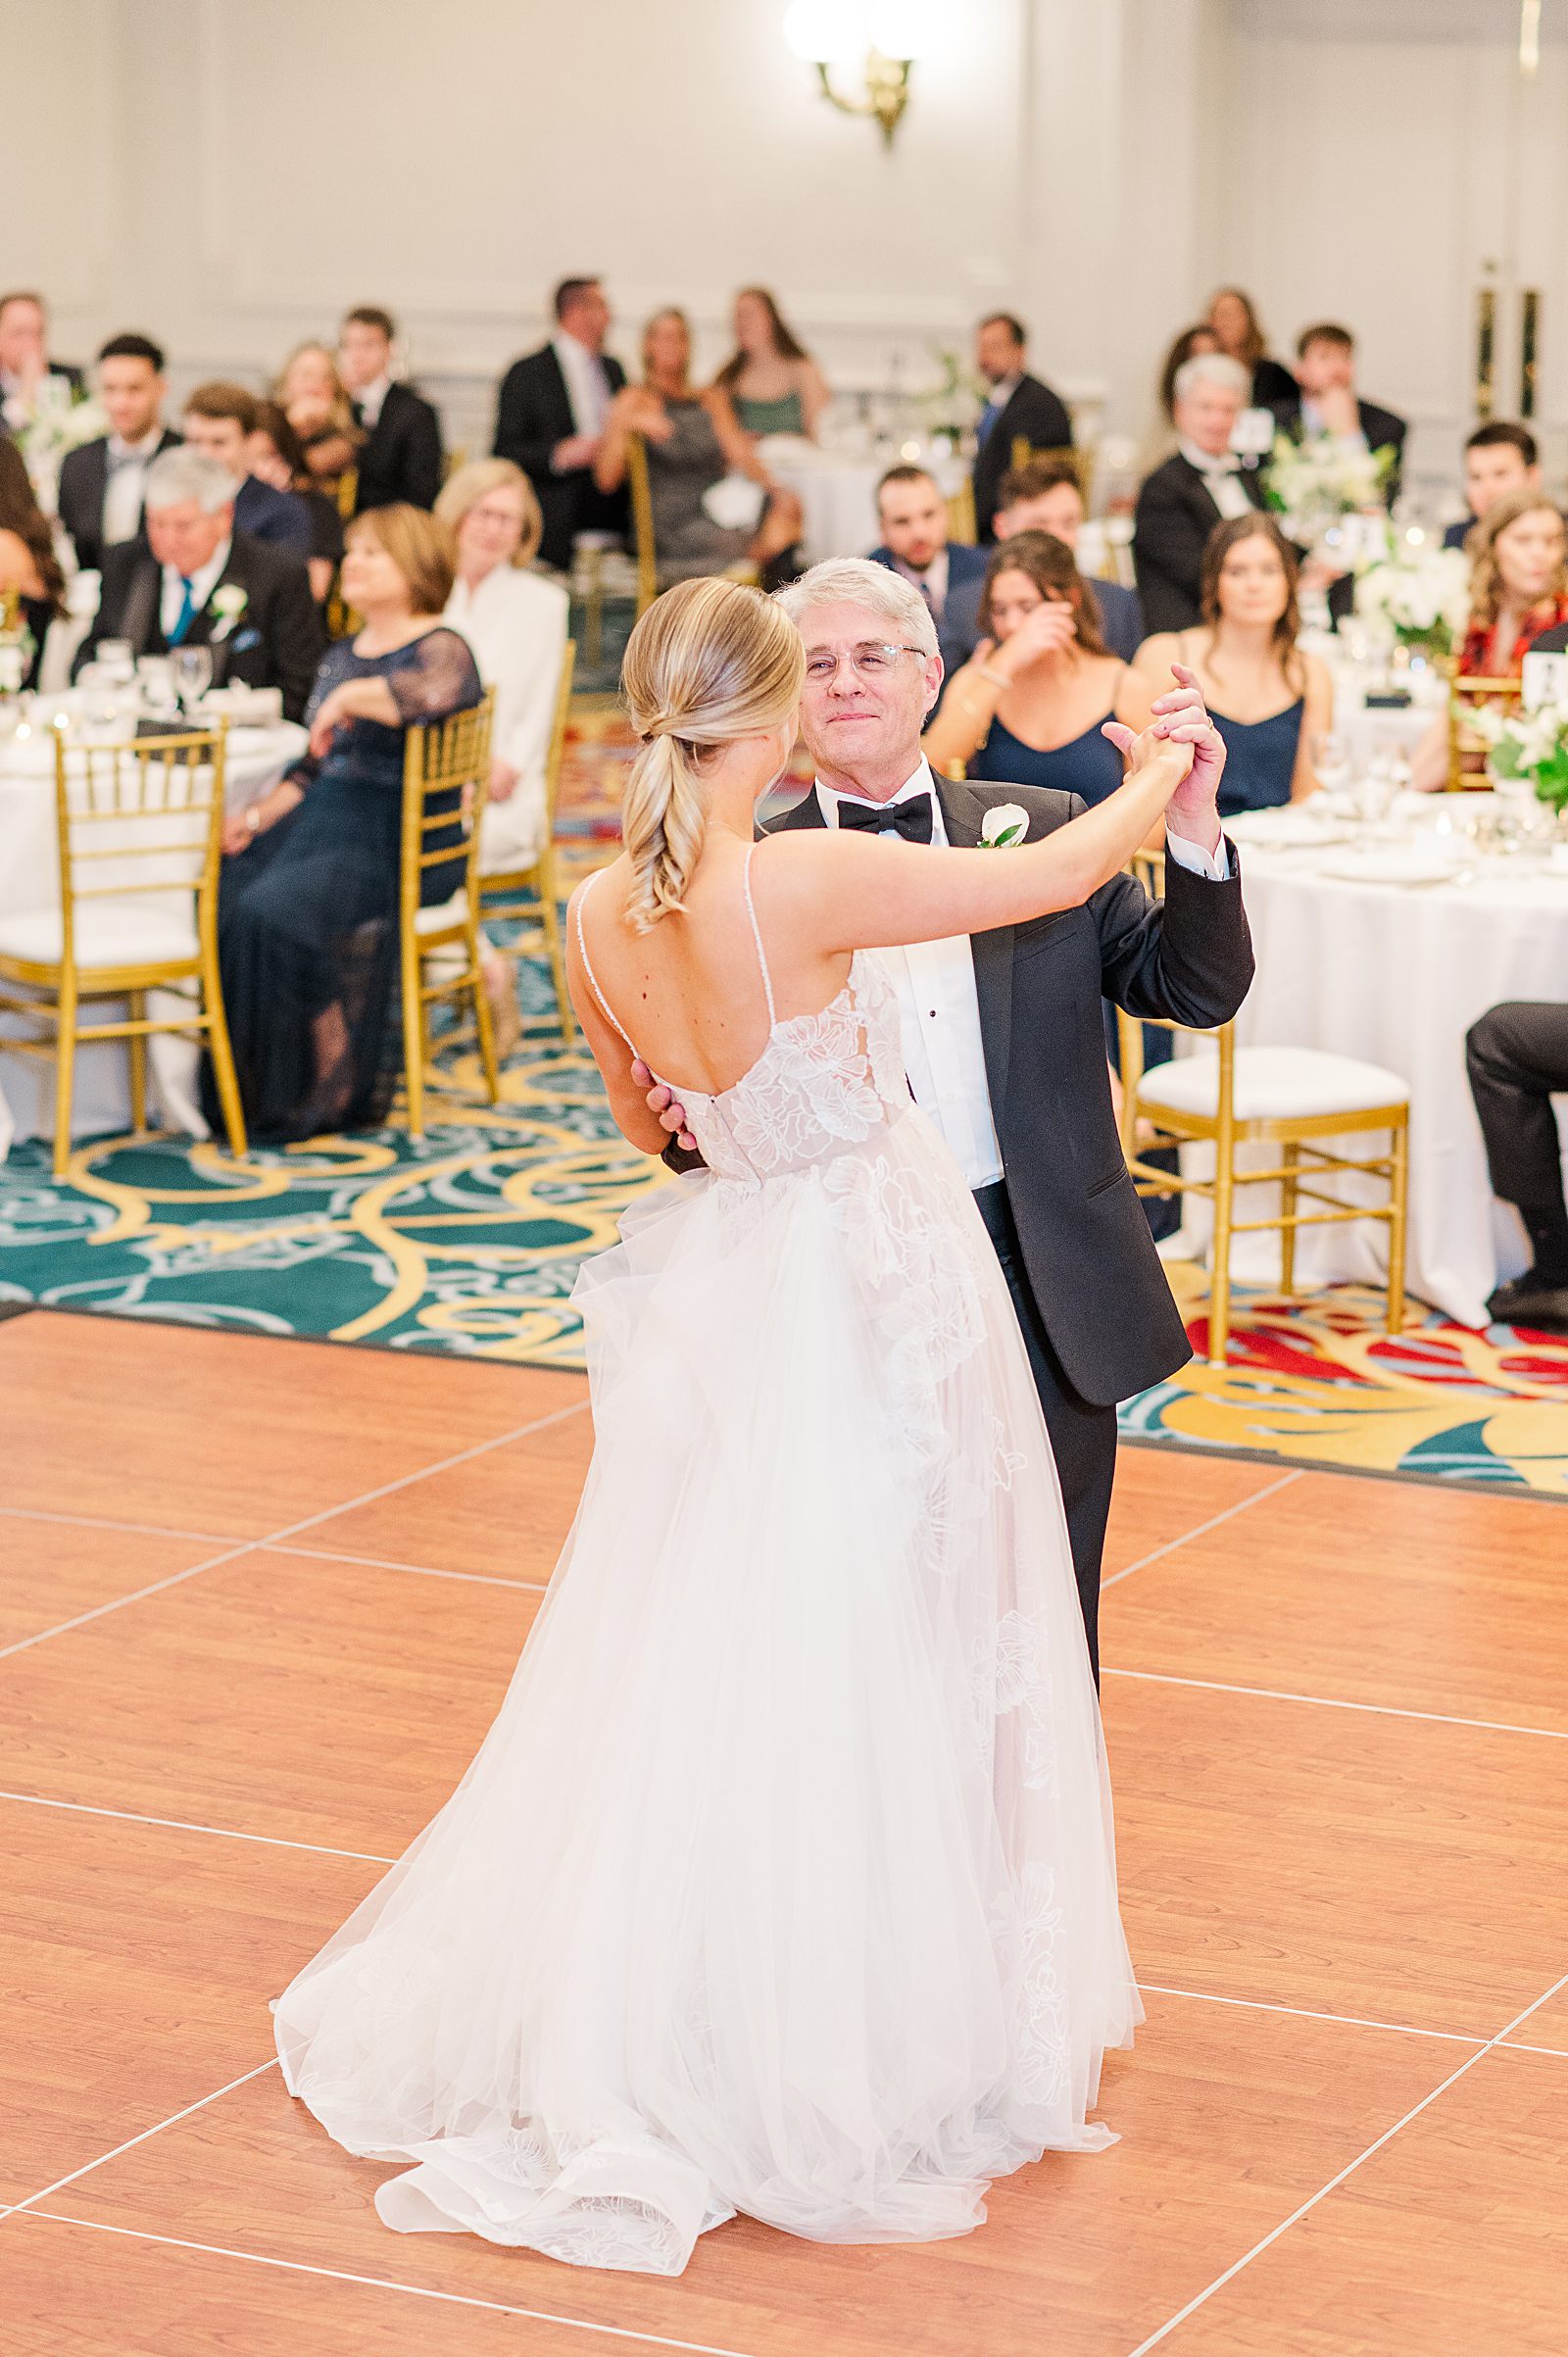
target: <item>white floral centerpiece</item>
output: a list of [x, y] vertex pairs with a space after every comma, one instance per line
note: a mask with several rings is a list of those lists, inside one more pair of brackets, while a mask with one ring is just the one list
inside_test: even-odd
[[1316, 435], [1298, 441], [1282, 431], [1275, 439], [1264, 478], [1264, 497], [1290, 538], [1311, 548], [1347, 515], [1384, 508], [1396, 454], [1390, 447], [1372, 453], [1330, 435]]
[[1462, 638], [1469, 612], [1470, 565], [1463, 553], [1427, 544], [1413, 547], [1405, 542], [1377, 559], [1359, 573], [1355, 588], [1355, 611], [1359, 618], [1383, 627], [1396, 643], [1433, 661], [1447, 658]]
[[1475, 728], [1489, 744], [1488, 766], [1498, 786], [1526, 787], [1542, 805], [1560, 816], [1568, 810], [1568, 705], [1553, 701], [1529, 712], [1504, 712], [1494, 707], [1481, 707], [1473, 714]]
[[40, 507], [51, 516], [56, 511], [59, 471], [64, 458], [70, 450], [109, 434], [109, 418], [97, 404], [85, 398], [73, 399], [61, 379], [50, 375], [40, 385], [32, 416], [15, 429], [13, 436], [23, 456]]

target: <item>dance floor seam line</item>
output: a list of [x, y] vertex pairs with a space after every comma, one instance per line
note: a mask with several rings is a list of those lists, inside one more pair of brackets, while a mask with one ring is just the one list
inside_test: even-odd
[[272, 1846], [388, 1866], [398, 1862], [395, 1857], [297, 1840], [204, 1824], [198, 1821], [173, 1819], [53, 1796], [0, 1789], [0, 1800], [84, 1814], [162, 1829], [201, 1834], [209, 1837]]
[[327, 1550], [268, 1541], [258, 1543], [258, 1552], [275, 1551], [326, 1562], [337, 1562], [404, 1573], [519, 1590], [544, 1594], [549, 1583], [516, 1579], [504, 1575], [489, 1575], [339, 1550]]
[[749, 2351], [635, 2331], [629, 2328], [549, 2311], [540, 2311], [462, 2293], [254, 2252], [55, 2212], [19, 2208], [3, 2215], [34, 2218], [90, 2232], [110, 2234], [146, 2242], [399, 2293], [415, 2298], [467, 2307], [612, 2337], [632, 2345], [679, 2351], [686, 2357], [753, 2357]]
[[46, 2198], [109, 2163], [278, 2065], [279, 2058], [275, 2051], [264, 2062], [124, 2140], [112, 2150], [102, 2153], [12, 2206], [7, 2215], [15, 2216], [31, 2213], [31, 2205]]
[[1129, 2357], [1144, 2357], [1284, 2235], [1443, 2096], [1489, 2054], [1506, 2045], [1510, 2035], [1568, 1984], [1566, 1972], [1465, 2060], [1364, 2149], [1144, 2340], [1129, 2352]]
[[1243, 1998], [1230, 1993], [1196, 1990], [1135, 1980], [1135, 1986], [1141, 1993], [1166, 1995], [1198, 2002], [1231, 2006], [1250, 2011], [1258, 2010], [1347, 2027], [1367, 2028], [1399, 2036], [1465, 2043], [1480, 2048], [1496, 2041], [1485, 2033], [1472, 2034], [1451, 2032], [1365, 2017], [1346, 2016], [1323, 2010], [1298, 2007], [1268, 2000]]
[[1534, 1727], [1508, 1722], [1498, 1722], [1392, 1704], [1298, 1693], [1182, 1675], [1103, 1665], [1102, 1675], [1304, 1705], [1381, 1715], [1471, 1730], [1568, 1741], [1568, 1729]]
[[0, 1506], [0, 1519], [37, 1522], [75, 1528], [107, 1530], [131, 1535], [147, 1536], [226, 1546], [232, 1543], [232, 1534], [188, 1530], [106, 1517], [73, 1515], [47, 1510]]
[[1251, 1496], [1234, 1502], [1193, 1528], [1172, 1539], [1132, 1563], [1102, 1580], [1102, 1591], [1106, 1590], [1199, 1538], [1245, 1513], [1250, 1508], [1303, 1478], [1306, 1468], [1298, 1468], [1286, 1473]]

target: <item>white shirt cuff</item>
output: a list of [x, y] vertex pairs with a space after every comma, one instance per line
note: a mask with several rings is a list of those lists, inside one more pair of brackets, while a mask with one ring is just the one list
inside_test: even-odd
[[1167, 855], [1188, 871], [1213, 881], [1228, 881], [1230, 877], [1227, 844], [1222, 832], [1216, 851], [1210, 853], [1198, 844], [1179, 835], [1167, 833], [1165, 846]]

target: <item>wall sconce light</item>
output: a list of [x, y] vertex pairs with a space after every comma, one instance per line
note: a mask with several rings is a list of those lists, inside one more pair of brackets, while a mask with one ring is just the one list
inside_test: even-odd
[[[888, 147], [908, 101], [911, 65], [927, 46], [927, 0], [792, 0], [784, 21], [784, 37], [795, 55], [816, 68], [821, 94], [840, 112], [878, 122]], [[835, 85], [835, 68], [860, 72], [864, 85], [861, 96], [846, 95]]]

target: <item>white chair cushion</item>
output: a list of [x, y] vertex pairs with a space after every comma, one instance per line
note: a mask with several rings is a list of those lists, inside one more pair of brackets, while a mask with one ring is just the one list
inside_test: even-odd
[[416, 933], [421, 936], [438, 934], [466, 922], [466, 892], [461, 889], [445, 903], [421, 907], [416, 915]]
[[[1348, 1057], [1300, 1047], [1239, 1048], [1235, 1056], [1234, 1114], [1241, 1121], [1350, 1113], [1408, 1103], [1409, 1084], [1383, 1068]], [[1209, 1047], [1145, 1072], [1137, 1093], [1141, 1106], [1213, 1117], [1217, 1109], [1218, 1053]]]
[[[102, 968], [195, 958], [199, 949], [192, 903], [178, 908], [150, 900], [76, 904], [74, 919], [75, 959], [79, 968]], [[40, 963], [58, 963], [63, 954], [63, 920], [59, 909], [21, 912], [0, 919], [0, 954]]]

